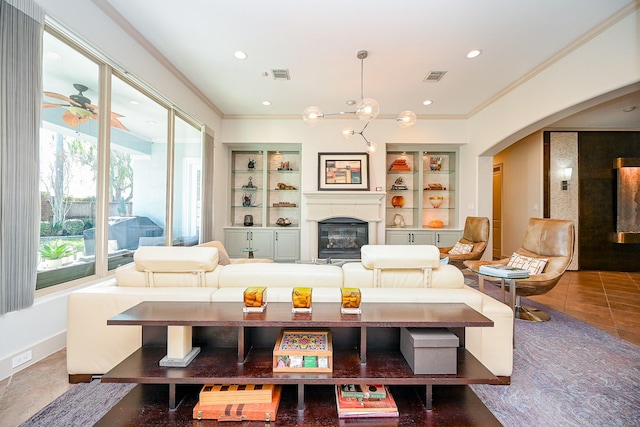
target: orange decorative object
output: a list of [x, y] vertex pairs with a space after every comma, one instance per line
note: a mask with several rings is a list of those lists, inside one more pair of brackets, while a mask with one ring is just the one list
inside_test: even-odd
[[405, 200], [403, 196], [393, 196], [391, 200], [391, 203], [393, 207], [403, 207], [405, 203]]
[[444, 226], [444, 222], [441, 220], [436, 219], [428, 222], [428, 227], [433, 228], [441, 228]]

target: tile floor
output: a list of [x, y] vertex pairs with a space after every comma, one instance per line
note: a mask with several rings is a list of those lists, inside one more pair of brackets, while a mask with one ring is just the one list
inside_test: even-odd
[[[576, 272], [571, 271], [565, 273], [558, 285], [551, 290], [548, 294], [531, 298], [554, 309], [586, 322], [600, 329], [634, 343], [640, 345], [640, 278], [640, 273], [629, 273], [586, 271]], [[66, 369], [66, 351], [62, 350], [15, 374], [10, 382], [6, 379], [0, 382], [0, 427], [16, 427], [74, 385], [68, 384]]]

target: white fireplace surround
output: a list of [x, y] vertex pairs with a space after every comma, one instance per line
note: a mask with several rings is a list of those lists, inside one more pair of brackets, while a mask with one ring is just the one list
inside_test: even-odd
[[347, 217], [359, 219], [368, 223], [368, 232], [369, 244], [378, 244], [378, 225], [383, 219], [383, 203], [386, 192], [340, 191], [303, 192], [306, 199], [307, 215], [306, 219], [309, 223], [309, 247], [312, 252], [311, 257], [317, 257], [318, 239], [318, 222], [335, 217]]

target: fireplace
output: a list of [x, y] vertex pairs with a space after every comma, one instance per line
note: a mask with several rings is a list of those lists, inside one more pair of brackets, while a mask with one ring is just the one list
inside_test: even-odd
[[362, 245], [368, 244], [368, 222], [354, 218], [346, 217], [334, 217], [318, 222], [318, 258], [346, 259], [360, 259], [360, 249]]

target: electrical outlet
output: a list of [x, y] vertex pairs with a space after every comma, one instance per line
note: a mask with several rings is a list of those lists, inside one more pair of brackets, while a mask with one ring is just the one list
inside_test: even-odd
[[30, 350], [26, 352], [14, 357], [12, 360], [12, 368], [15, 368], [25, 363], [29, 362], [32, 358], [32, 351]]

